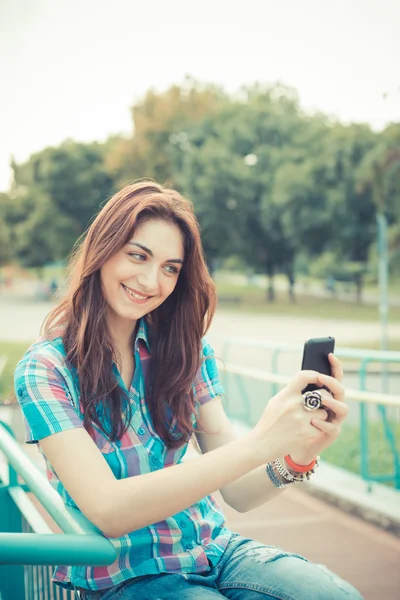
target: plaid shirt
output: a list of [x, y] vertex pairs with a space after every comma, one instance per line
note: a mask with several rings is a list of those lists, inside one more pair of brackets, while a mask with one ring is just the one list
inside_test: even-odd
[[[53, 581], [66, 588], [80, 587], [90, 590], [102, 590], [134, 577], [162, 573], [198, 573], [210, 570], [209, 561], [214, 567], [224, 552], [232, 533], [225, 526], [225, 520], [220, 506], [214, 496], [210, 494], [184, 511], [119, 538], [109, 538], [118, 553], [115, 562], [108, 566], [95, 567], [77, 566], [57, 566], [53, 575]], [[15, 376], [15, 391], [24, 416], [27, 443], [37, 443], [43, 438], [58, 432], [83, 427], [83, 408], [80, 402], [79, 381], [74, 367], [66, 364], [66, 355], [61, 336], [51, 341], [40, 338], [28, 350], [16, 367]], [[145, 397], [145, 379], [149, 361], [149, 346], [146, 323], [142, 318], [134, 345], [136, 369], [128, 397], [134, 408], [129, 428], [119, 441], [112, 442], [94, 425], [95, 442], [117, 479], [125, 478], [158, 470], [181, 462], [187, 450], [187, 444], [177, 449], [168, 449], [153, 428]], [[194, 383], [197, 413], [199, 406], [224, 392], [211, 346], [203, 339], [203, 355], [209, 359], [203, 361]], [[48, 479], [67, 505], [78, 508], [44, 455]], [[120, 386], [126, 389], [114, 362], [112, 367]], [[192, 414], [192, 423], [196, 426], [196, 415]]]

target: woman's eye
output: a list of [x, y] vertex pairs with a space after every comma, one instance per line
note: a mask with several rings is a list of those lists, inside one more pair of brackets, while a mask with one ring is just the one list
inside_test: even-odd
[[178, 274], [179, 272], [179, 270], [174, 266], [170, 265], [166, 265], [165, 269], [170, 273], [173, 274]]
[[138, 253], [128, 253], [128, 255], [138, 260], [142, 260], [142, 261], [146, 259], [146, 256], [142, 254]]

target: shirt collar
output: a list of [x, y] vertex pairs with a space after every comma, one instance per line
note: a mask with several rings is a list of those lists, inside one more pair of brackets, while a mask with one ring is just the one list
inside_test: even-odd
[[148, 325], [146, 322], [144, 317], [142, 317], [139, 321], [139, 325], [135, 341], [135, 350], [138, 346], [139, 340], [143, 340], [145, 343], [148, 351], [150, 352], [150, 348], [148, 330]]

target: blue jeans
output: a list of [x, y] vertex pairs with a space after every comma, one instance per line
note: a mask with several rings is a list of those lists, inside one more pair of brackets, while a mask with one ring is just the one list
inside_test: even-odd
[[298, 555], [285, 552], [273, 546], [268, 546], [234, 533], [219, 563], [209, 571], [198, 574], [183, 574], [165, 573], [131, 579], [106, 590], [80, 593], [80, 599], [86, 600], [220, 600], [224, 597], [233, 600], [363, 600], [358, 591], [348, 583], [339, 578], [324, 566], [310, 562]]

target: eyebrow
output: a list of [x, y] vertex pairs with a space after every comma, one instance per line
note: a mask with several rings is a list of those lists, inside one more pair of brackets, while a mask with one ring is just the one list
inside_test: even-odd
[[[154, 257], [154, 255], [152, 251], [148, 248], [141, 244], [136, 242], [128, 242], [128, 245], [136, 246], [140, 248], [150, 255], [150, 256]], [[181, 259], [167, 259], [166, 262], [182, 264], [183, 266], [183, 260]]]

